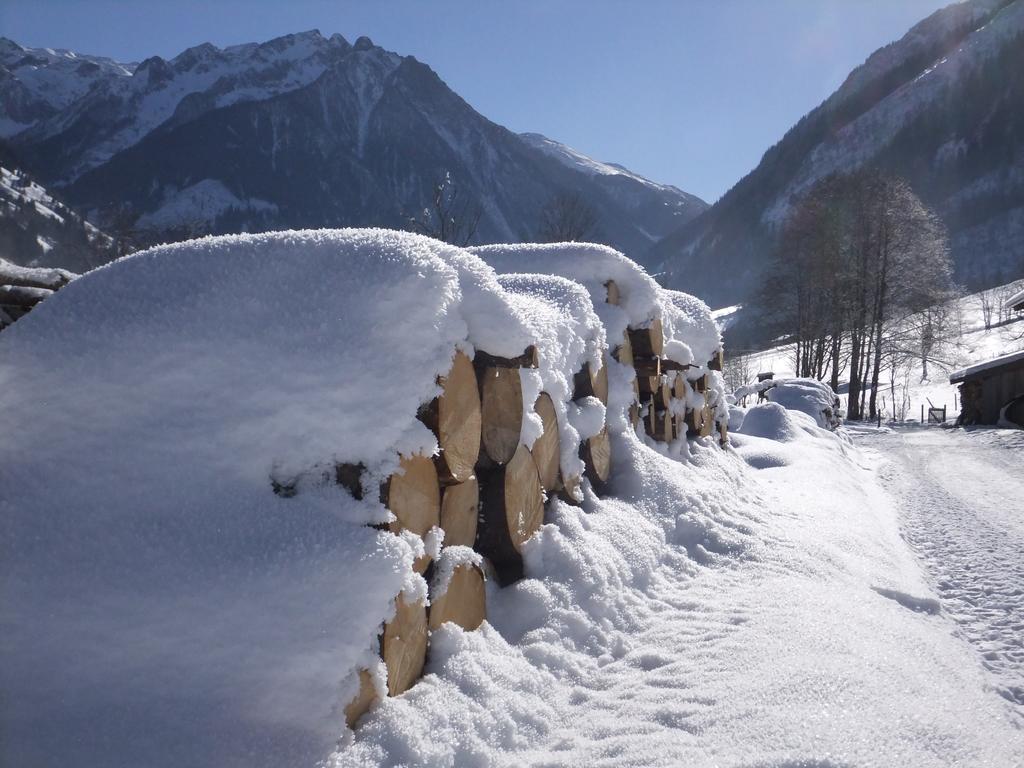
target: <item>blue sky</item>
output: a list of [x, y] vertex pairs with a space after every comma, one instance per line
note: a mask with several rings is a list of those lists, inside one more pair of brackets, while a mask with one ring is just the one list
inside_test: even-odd
[[800, 117], [823, 100], [875, 49], [900, 37], [915, 22], [947, 3], [942, 0], [633, 0], [505, 0], [293, 0], [284, 3], [261, 0], [135, 0], [1, 0], [0, 33], [26, 45], [70, 48], [125, 60], [139, 60], [154, 54], [169, 57], [201, 41], [224, 45], [268, 39], [289, 32], [318, 28], [325, 34], [339, 32], [350, 40], [365, 34], [384, 47], [425, 61], [479, 112], [513, 130], [541, 132], [598, 159], [617, 162], [655, 180], [674, 184], [712, 202], [755, 166], [762, 155]]

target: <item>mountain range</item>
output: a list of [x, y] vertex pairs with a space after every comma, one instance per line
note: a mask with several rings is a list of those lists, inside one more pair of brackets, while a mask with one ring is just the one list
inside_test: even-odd
[[539, 134], [518, 135], [486, 119], [449, 88], [431, 68], [411, 57], [388, 52], [363, 36], [354, 42], [313, 31], [222, 49], [204, 43], [168, 60], [155, 56], [135, 64], [61, 50], [27, 48], [0, 38], [0, 137], [35, 180], [101, 228], [138, 245], [201, 234], [305, 227], [380, 226], [404, 228], [430, 204], [436, 185], [446, 180], [478, 218], [476, 242], [529, 240], [535, 238], [544, 208], [561, 196], [578, 196], [600, 223], [600, 238], [637, 256], [707, 207], [703, 201], [670, 185], [657, 184], [616, 165], [598, 162]]
[[763, 279], [780, 226], [793, 202], [828, 174], [874, 166], [908, 179], [917, 194], [940, 215], [948, 227], [956, 280], [970, 288], [988, 287], [1024, 275], [1024, 0], [973, 0], [944, 7], [916, 25], [901, 39], [876, 51], [822, 104], [799, 121], [785, 136], [765, 153], [759, 165], [710, 208], [656, 245], [647, 260], [662, 267], [666, 284], [696, 292], [717, 307], [744, 302]]

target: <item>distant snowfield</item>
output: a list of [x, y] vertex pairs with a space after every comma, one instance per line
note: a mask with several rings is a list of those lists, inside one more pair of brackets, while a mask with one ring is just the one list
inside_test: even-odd
[[528, 580], [488, 595], [491, 626], [471, 635], [449, 628], [422, 681], [404, 697], [387, 700], [371, 714], [332, 765], [575, 765], [864, 766], [1017, 765], [1024, 759], [1024, 736], [1006, 699], [995, 693], [977, 655], [945, 614], [900, 531], [896, 506], [877, 481], [876, 464], [842, 437], [820, 430], [800, 415], [766, 405], [787, 442], [734, 434], [735, 449], [723, 452], [708, 442], [692, 442], [685, 463], [642, 447], [627, 436], [616, 443], [618, 494], [581, 511], [556, 503], [555, 514], [529, 548]]

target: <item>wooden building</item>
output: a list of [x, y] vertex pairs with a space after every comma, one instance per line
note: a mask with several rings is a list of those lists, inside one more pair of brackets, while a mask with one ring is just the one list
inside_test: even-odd
[[957, 424], [983, 424], [994, 425], [999, 421], [1001, 412], [1009, 405], [1005, 418], [1024, 427], [1024, 351], [1019, 351], [954, 372], [950, 377], [950, 384], [960, 384], [961, 411]]

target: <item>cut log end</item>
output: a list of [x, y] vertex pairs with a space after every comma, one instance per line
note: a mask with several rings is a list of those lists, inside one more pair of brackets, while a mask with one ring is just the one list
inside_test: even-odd
[[479, 488], [477, 479], [474, 475], [464, 482], [446, 487], [443, 493], [440, 517], [440, 524], [444, 532], [444, 545], [449, 546], [473, 546], [476, 539], [479, 503]]
[[432, 631], [437, 630], [444, 622], [452, 622], [469, 631], [477, 629], [486, 618], [486, 600], [484, 578], [482, 571], [474, 565], [466, 563], [456, 567], [446, 592], [432, 601], [429, 611], [429, 626]]
[[543, 492], [538, 471], [530, 451], [523, 446], [519, 446], [512, 458], [506, 465], [481, 474], [481, 522], [478, 528], [477, 549], [491, 560], [503, 585], [509, 584], [522, 574], [521, 546], [542, 526], [544, 513]]
[[503, 465], [511, 460], [518, 446], [522, 428], [523, 410], [523, 396], [519, 368], [488, 367], [482, 370], [480, 378], [482, 425], [481, 445], [482, 451], [494, 464]]
[[607, 483], [611, 473], [611, 452], [609, 435], [606, 426], [596, 435], [584, 441], [581, 447], [581, 452], [585, 465], [586, 475], [595, 488], [601, 488]]
[[422, 674], [426, 656], [427, 642], [427, 619], [426, 608], [423, 602], [408, 604], [401, 594], [396, 600], [396, 614], [393, 620], [385, 624], [381, 647], [382, 655], [387, 671], [389, 696], [396, 696], [408, 690]]
[[541, 418], [543, 425], [542, 435], [535, 442], [531, 452], [537, 468], [542, 488], [547, 492], [553, 491], [558, 485], [560, 461], [560, 439], [555, 409], [550, 396], [546, 393], [541, 393], [534, 404], [534, 410]]
[[364, 669], [359, 671], [358, 678], [359, 687], [356, 695], [344, 709], [346, 723], [350, 729], [354, 729], [360, 718], [367, 713], [378, 700], [378, 696], [369, 671]]
[[444, 482], [461, 483], [471, 477], [480, 450], [482, 414], [477, 378], [472, 362], [461, 352], [456, 352], [450, 372], [440, 382], [443, 391], [437, 400], [437, 420], [435, 432], [441, 450], [439, 464], [441, 478]]
[[623, 337], [623, 341], [613, 352], [613, 357], [621, 364], [629, 366], [634, 366], [634, 356], [629, 334], [627, 331]]

